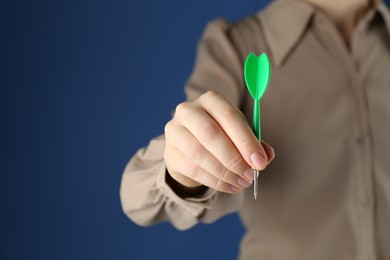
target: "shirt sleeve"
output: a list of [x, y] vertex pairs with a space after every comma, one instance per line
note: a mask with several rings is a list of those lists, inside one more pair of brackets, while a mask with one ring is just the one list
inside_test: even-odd
[[[126, 215], [133, 221], [139, 225], [146, 226], [165, 221], [169, 221], [178, 229], [183, 230], [191, 227], [200, 221], [210, 223], [225, 215], [238, 210], [243, 202], [244, 196], [243, 192], [232, 195], [220, 192], [210, 188], [200, 196], [184, 198], [179, 197], [170, 187], [165, 180], [166, 174], [166, 168], [163, 156], [165, 144], [165, 139], [163, 135], [152, 140], [147, 147], [140, 149], [132, 158], [126, 167], [122, 177], [120, 192], [122, 207]], [[242, 64], [230, 39], [231, 24], [223, 20], [219, 19], [209, 23], [201, 38], [198, 48], [194, 70], [187, 83], [185, 89], [188, 100], [194, 100], [206, 92], [211, 90], [223, 94], [237, 106], [241, 103], [243, 92], [242, 84], [243, 80], [242, 71]]]

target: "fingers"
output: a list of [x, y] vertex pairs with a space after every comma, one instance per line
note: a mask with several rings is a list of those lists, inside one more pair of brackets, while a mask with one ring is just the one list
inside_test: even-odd
[[[180, 151], [186, 158], [191, 158], [192, 163], [193, 163], [201, 168], [206, 172], [214, 176], [214, 177], [234, 186], [241, 188], [245, 188], [251, 186], [251, 179], [241, 177], [228, 169], [196, 139], [189, 130], [183, 127], [184, 126], [177, 125], [173, 122], [171, 122], [166, 125], [166, 133], [167, 142], [170, 143], [174, 141], [175, 145], [174, 145], [176, 149]], [[170, 140], [172, 137], [174, 140]], [[251, 171], [250, 169], [247, 170]]]
[[267, 155], [262, 146], [258, 141], [242, 113], [227, 99], [223, 96], [214, 92], [208, 92], [199, 99], [199, 101], [204, 109], [218, 124], [223, 130], [237, 149], [247, 163], [253, 168], [258, 170], [262, 170], [267, 166], [268, 162]]
[[261, 143], [267, 155], [268, 161], [268, 165], [275, 157], [275, 153], [273, 148], [268, 144], [264, 141], [262, 139]]
[[[180, 173], [189, 178], [199, 183], [222, 192], [224, 192], [232, 194], [238, 192], [243, 189], [237, 185], [232, 185], [214, 176], [197, 165], [193, 161], [189, 159], [185, 156], [177, 149], [172, 146], [166, 148], [170, 150], [166, 152], [171, 153], [171, 158], [175, 158], [175, 161], [172, 163], [168, 161], [166, 166], [170, 165], [169, 172], [176, 172]], [[175, 179], [174, 175], [171, 176]]]
[[[251, 168], [243, 158], [240, 153], [232, 142], [215, 120], [200, 107], [194, 106], [184, 103], [176, 109], [176, 115], [179, 121], [178, 123], [188, 130], [197, 141], [202, 146], [211, 154], [227, 169], [239, 176], [244, 177], [246, 172]], [[223, 169], [222, 173], [228, 177], [230, 173]], [[191, 153], [189, 158], [194, 159], [193, 156], [197, 157], [196, 153]], [[191, 121], [187, 119], [191, 117]], [[247, 176], [251, 178], [251, 175]]]
[[252, 168], [262, 171], [275, 156], [274, 149], [262, 140], [261, 144], [254, 135], [243, 114], [226, 98], [214, 92], [208, 92], [195, 101], [191, 102], [184, 102], [177, 106], [174, 118], [165, 126], [166, 146], [164, 157], [168, 170], [172, 177], [186, 186], [191, 187], [201, 184], [224, 192], [233, 193], [250, 186], [254, 177]]

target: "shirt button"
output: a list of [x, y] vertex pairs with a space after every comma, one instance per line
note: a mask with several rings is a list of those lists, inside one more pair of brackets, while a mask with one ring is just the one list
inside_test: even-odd
[[363, 206], [367, 206], [369, 203], [369, 201], [367, 197], [362, 197], [361, 199], [360, 197], [360, 202]]
[[346, 84], [349, 89], [353, 90], [354, 88], [355, 82], [353, 80], [350, 80], [346, 81]]
[[359, 145], [364, 145], [365, 140], [364, 139], [364, 138], [360, 136], [356, 138], [356, 143]]

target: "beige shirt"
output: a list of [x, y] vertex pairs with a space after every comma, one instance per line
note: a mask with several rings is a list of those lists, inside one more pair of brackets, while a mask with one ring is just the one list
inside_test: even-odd
[[234, 195], [230, 195], [209, 189], [202, 196], [193, 198], [180, 198], [165, 182], [166, 170], [163, 158], [164, 136], [153, 139], [147, 147], [142, 149], [131, 159], [124, 172], [121, 187], [121, 197], [124, 213], [138, 225], [149, 225], [163, 221], [169, 221], [179, 229], [187, 229], [200, 221], [210, 223], [229, 213], [237, 211], [247, 231], [240, 246], [240, 259], [291, 259], [308, 260], [351, 259], [355, 260], [390, 259], [390, 14], [384, 3], [380, 2], [360, 21], [353, 35], [350, 50], [346, 47], [339, 33], [327, 17], [304, 2], [284, 0], [277, 0], [264, 10], [255, 15], [233, 24], [220, 19], [213, 21], [207, 26], [199, 45], [195, 68], [186, 86], [188, 100], [194, 100], [208, 90], [214, 90], [224, 94], [243, 111], [251, 125], [253, 102], [245, 86], [243, 76], [243, 63], [249, 52], [269, 54], [273, 69], [270, 85], [261, 102], [263, 138], [275, 148], [276, 158], [260, 177], [260, 196], [254, 201], [252, 188]]

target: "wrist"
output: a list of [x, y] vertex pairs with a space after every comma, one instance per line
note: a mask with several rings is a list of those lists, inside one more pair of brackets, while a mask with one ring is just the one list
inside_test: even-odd
[[[181, 182], [172, 176], [166, 168], [165, 180], [168, 185], [179, 197], [183, 198], [200, 196], [206, 192], [208, 188], [208, 187], [189, 179], [187, 179], [191, 181], [185, 181]], [[186, 178], [188, 177], [182, 176]]]

